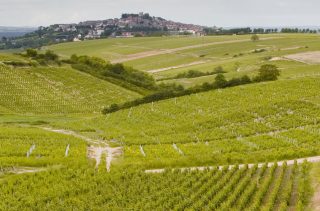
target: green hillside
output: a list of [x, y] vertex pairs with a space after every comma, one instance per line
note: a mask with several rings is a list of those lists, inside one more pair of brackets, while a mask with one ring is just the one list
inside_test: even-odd
[[50, 49], [56, 52], [62, 56], [68, 57], [73, 54], [84, 55], [99, 56], [109, 60], [122, 58], [124, 56], [132, 54], [144, 52], [152, 50], [180, 48], [192, 45], [196, 45], [205, 43], [216, 42], [238, 39], [249, 39], [249, 36], [245, 36], [237, 38], [230, 36], [211, 36], [207, 37], [146, 37], [138, 38], [108, 39], [92, 40], [81, 42], [77, 42], [65, 43], [44, 47], [44, 49]]
[[110, 105], [114, 103], [124, 102], [139, 97], [139, 94], [130, 91], [105, 81], [66, 67], [58, 67], [14, 68], [14, 69], [1, 65], [0, 68], [0, 108], [2, 112], [11, 111], [17, 113], [85, 113], [100, 112], [105, 105]]
[[[57, 53], [63, 58], [41, 63], [45, 56], [38, 51], [34, 57], [24, 54], [0, 54], [0, 210], [251, 210], [313, 210], [315, 202], [311, 195], [318, 195], [320, 184], [320, 144], [320, 74], [318, 52], [320, 48], [318, 35], [284, 34], [259, 35], [260, 41], [252, 42], [248, 36], [176, 37], [106, 39], [68, 43], [44, 47]], [[218, 74], [228, 80], [248, 74], [250, 83], [246, 83], [203, 89], [194, 86], [208, 82], [213, 85]], [[277, 81], [254, 80], [260, 67], [266, 64], [276, 65], [281, 74]], [[111, 64], [98, 58], [73, 56], [73, 60], [67, 60], [72, 54], [95, 56], [123, 63], [127, 66]], [[172, 82], [201, 91], [189, 92], [179, 86], [166, 86], [162, 84]], [[144, 96], [129, 90], [134, 85], [141, 89], [141, 83], [147, 91]], [[147, 98], [141, 105], [130, 104], [134, 99]], [[101, 111], [104, 107], [115, 109], [104, 116]], [[171, 92], [184, 93], [182, 97], [172, 97]], [[191, 69], [196, 76], [186, 77]]]
[[[238, 162], [242, 163], [259, 161], [259, 162], [289, 159], [316, 155], [320, 149], [317, 142], [312, 141], [320, 138], [319, 127], [319, 109], [320, 99], [317, 94], [320, 87], [319, 77], [264, 83], [214, 91], [177, 98], [132, 108], [89, 120], [72, 122], [55, 125], [57, 127], [65, 127], [69, 129], [83, 131], [105, 131], [101, 135], [109, 140], [114, 139], [125, 145], [125, 153], [128, 163], [135, 161], [144, 165], [163, 167], [167, 166], [217, 164], [221, 164]], [[185, 156], [180, 156], [171, 144], [176, 144], [183, 152]], [[143, 145], [146, 157], [140, 153], [139, 145]], [[295, 140], [291, 144], [290, 139]]]
[[272, 34], [270, 35], [259, 35], [260, 40], [255, 42], [251, 42], [249, 35], [227, 36], [185, 37], [134, 38], [122, 39], [107, 39], [68, 43], [50, 46], [44, 49], [52, 49], [60, 55], [66, 58], [73, 54], [98, 56], [107, 60], [117, 62], [122, 62], [126, 65], [131, 66], [139, 70], [146, 71], [154, 75], [154, 77], [162, 82], [169, 83], [177, 83], [187, 87], [213, 81], [216, 75], [211, 75], [193, 78], [170, 79], [180, 73], [184, 73], [190, 70], [194, 70], [202, 72], [208, 72], [213, 71], [216, 67], [221, 66], [225, 72], [225, 76], [229, 78], [241, 76], [245, 74], [250, 75], [254, 75], [255, 71], [263, 64], [274, 64], [281, 68], [283, 78], [294, 78], [306, 74], [312, 75], [318, 73], [319, 64], [308, 64], [290, 59], [286, 59], [285, 57], [296, 53], [320, 51], [320, 36], [316, 34]]

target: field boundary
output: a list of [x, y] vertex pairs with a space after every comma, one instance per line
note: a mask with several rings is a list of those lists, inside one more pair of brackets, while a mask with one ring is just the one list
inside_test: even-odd
[[[212, 46], [212, 45], [229, 44], [235, 43], [248, 42], [252, 40], [250, 39], [241, 39], [239, 40], [233, 40], [223, 41], [213, 42], [202, 44], [193, 45], [181, 47], [180, 48], [168, 49], [162, 49], [147, 51], [139, 53], [127, 55], [122, 58], [111, 60], [111, 63], [115, 64], [116, 63], [123, 63], [129, 61], [146, 58], [147, 57], [149, 57], [161, 55], [174, 53], [180, 51], [192, 49], [197, 48]], [[267, 37], [265, 38], [260, 38], [261, 41], [276, 39], [279, 39], [283, 37]]]
[[198, 61], [186, 64], [178, 65], [176, 66], [172, 66], [164, 68], [150, 70], [146, 71], [150, 73], [155, 73], [162, 72], [170, 70], [182, 68], [189, 67], [202, 64], [206, 64], [206, 63], [210, 62], [210, 60], [207, 60], [203, 61]]
[[[283, 166], [286, 161], [287, 165], [294, 165], [295, 161], [296, 162], [299, 164], [301, 164], [305, 162], [316, 163], [320, 162], [320, 156], [313, 156], [315, 157], [310, 157], [302, 158], [291, 160], [286, 160], [273, 162], [263, 163], [258, 163], [258, 169], [259, 168], [263, 167], [266, 163], [268, 167], [272, 167], [276, 162], [278, 166]], [[238, 165], [223, 165], [221, 166], [207, 166], [195, 167], [175, 168], [172, 170], [189, 171], [203, 171], [209, 169], [211, 169], [210, 170], [218, 168], [220, 170], [221, 170], [227, 166], [229, 170], [230, 169], [231, 169]], [[163, 173], [167, 170], [165, 169], [153, 169], [149, 170], [145, 170], [145, 173]], [[252, 164], [239, 164], [239, 168], [243, 168], [247, 165], [248, 165], [248, 168], [253, 168], [256, 164], [252, 163]]]

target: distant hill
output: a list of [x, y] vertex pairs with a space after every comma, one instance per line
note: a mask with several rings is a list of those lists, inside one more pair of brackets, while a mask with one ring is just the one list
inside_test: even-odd
[[[21, 48], [34, 48], [57, 43], [71, 41], [79, 41], [87, 39], [94, 39], [110, 37], [129, 37], [152, 36], [175, 35], [183, 34], [184, 35], [203, 35], [206, 27], [198, 25], [176, 22], [164, 19], [165, 18], [151, 16], [147, 13], [140, 13], [138, 14], [124, 14], [119, 18], [102, 20], [84, 21], [79, 23], [59, 24], [54, 24], [46, 27], [42, 26], [35, 30], [35, 29], [30, 30], [25, 33], [20, 32], [21, 37], [15, 38], [10, 34], [4, 34], [5, 38], [0, 41], [0, 49]], [[19, 36], [18, 31], [15, 36]]]
[[38, 29], [37, 28], [29, 27], [12, 27], [0, 26], [0, 38], [5, 37], [9, 38], [11, 37], [15, 37], [22, 36], [26, 34], [34, 31]]
[[119, 18], [100, 20], [89, 20], [78, 23], [67, 23], [55, 24], [48, 26], [41, 26], [37, 29], [27, 28], [21, 28], [5, 27], [1, 30], [0, 26], [0, 49], [29, 48], [38, 48], [43, 46], [65, 42], [79, 41], [112, 37], [132, 37], [155, 36], [182, 35], [191, 35], [195, 36], [212, 35], [253, 34], [286, 33], [318, 33], [319, 31], [316, 27], [304, 28], [291, 27], [281, 28], [260, 27], [258, 28], [248, 27], [228, 28], [208, 27], [199, 25], [176, 22], [159, 17], [152, 16], [147, 13], [142, 12], [138, 14], [131, 14], [125, 13]]

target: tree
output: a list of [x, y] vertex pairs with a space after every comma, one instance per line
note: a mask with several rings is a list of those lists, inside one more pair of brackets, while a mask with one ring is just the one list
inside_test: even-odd
[[259, 40], [259, 36], [256, 34], [255, 34], [251, 36], [251, 40], [254, 42]]
[[216, 88], [225, 88], [227, 84], [227, 80], [226, 80], [224, 75], [223, 74], [219, 74], [215, 77], [215, 81], [214, 84]]
[[280, 76], [280, 72], [277, 66], [268, 64], [264, 65], [262, 65], [259, 70], [259, 74], [255, 79], [255, 81], [273, 81], [278, 79], [278, 76]]
[[32, 49], [28, 49], [26, 50], [26, 54], [28, 57], [32, 57], [33, 58], [37, 56], [38, 54], [36, 50]]
[[224, 73], [224, 70], [222, 66], [218, 66], [214, 68], [214, 73]]
[[52, 51], [51, 50], [47, 50], [44, 55], [44, 57], [46, 60], [57, 61], [59, 58], [59, 56]]
[[118, 104], [111, 104], [109, 108], [107, 109], [109, 112], [113, 112], [118, 111], [120, 107], [119, 106]]
[[252, 82], [249, 76], [245, 75], [240, 78], [242, 84], [248, 84]]

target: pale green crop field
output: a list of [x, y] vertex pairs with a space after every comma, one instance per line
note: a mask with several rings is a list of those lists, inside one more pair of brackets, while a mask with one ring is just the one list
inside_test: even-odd
[[[211, 71], [218, 66], [222, 66], [227, 73], [225, 77], [229, 78], [241, 76], [245, 74], [252, 76], [261, 65], [267, 63], [276, 64], [283, 72], [282, 77], [288, 78], [289, 77], [295, 78], [305, 73], [314, 74], [319, 65], [308, 65], [293, 61], [269, 61], [270, 58], [284, 56], [301, 52], [316, 51], [320, 50], [320, 35], [288, 34], [274, 34], [270, 35], [259, 35], [261, 40], [257, 42], [250, 41], [250, 36], [218, 36], [196, 37], [169, 37], [147, 38], [130, 38], [108, 39], [97, 40], [74, 43], [66, 43], [47, 47], [53, 50], [63, 56], [69, 56], [75, 53], [102, 57], [108, 60], [121, 58], [139, 53], [146, 53], [150, 51], [157, 51], [187, 47], [195, 45], [204, 45], [187, 49], [179, 49], [163, 54], [138, 58], [123, 62], [127, 65], [143, 71], [152, 71], [164, 68], [170, 68], [167, 70], [151, 73], [158, 79], [172, 77], [179, 73], [185, 72], [189, 70], [207, 71]], [[174, 82], [188, 87], [205, 82], [211, 82], [215, 76], [208, 76], [194, 79], [183, 79], [163, 81], [161, 82]], [[256, 49], [264, 49], [265, 51], [261, 53], [251, 53]], [[204, 62], [201, 64], [188, 65], [197, 62]]]
[[203, 44], [207, 43], [216, 42], [239, 39], [249, 39], [249, 36], [238, 37], [226, 36], [217, 36], [213, 37], [167, 37], [133, 38], [123, 38], [107, 39], [95, 40], [80, 42], [65, 43], [46, 47], [43, 49], [50, 49], [54, 51], [62, 56], [68, 57], [73, 54], [84, 55], [99, 56], [107, 60], [119, 58], [124, 55], [139, 53], [152, 50], [165, 49], [170, 49], [183, 47], [193, 45]]
[[27, 113], [46, 113], [50, 114], [55, 113], [85, 113], [100, 112], [103, 107], [115, 103], [119, 103], [139, 97], [140, 95], [110, 83], [72, 69], [67, 67], [61, 67], [21, 68], [16, 68], [12, 69], [4, 66], [0, 66], [0, 108], [2, 112]]

